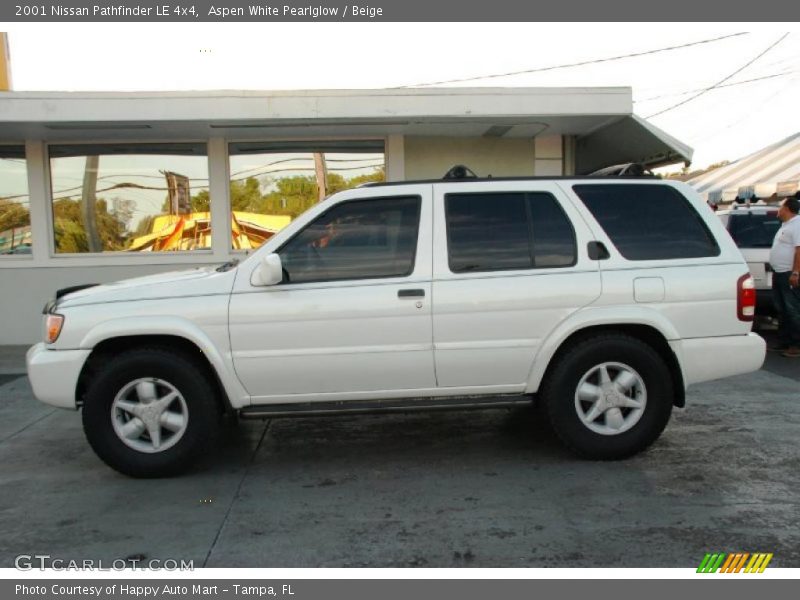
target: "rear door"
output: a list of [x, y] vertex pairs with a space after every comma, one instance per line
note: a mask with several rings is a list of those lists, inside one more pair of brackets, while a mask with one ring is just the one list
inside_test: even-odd
[[497, 391], [522, 391], [541, 343], [559, 323], [600, 296], [601, 286], [597, 262], [589, 259], [586, 249], [589, 231], [574, 207], [565, 199], [562, 191], [553, 182], [520, 181], [516, 182], [481, 182], [434, 185], [434, 306], [433, 325], [436, 372], [439, 387], [479, 389], [490, 387]]

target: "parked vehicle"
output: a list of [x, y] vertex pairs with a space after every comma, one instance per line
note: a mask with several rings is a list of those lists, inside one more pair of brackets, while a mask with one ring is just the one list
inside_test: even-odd
[[753, 281], [737, 247], [713, 213], [686, 184], [639, 177], [586, 177], [582, 178], [474, 179], [376, 184], [337, 193], [306, 212], [239, 264], [152, 276], [61, 292], [45, 309], [45, 341], [31, 348], [26, 359], [35, 396], [54, 406], [82, 410], [84, 430], [92, 449], [110, 466], [132, 476], [161, 476], [180, 472], [209, 447], [221, 412], [256, 418], [368, 412], [515, 406], [536, 400], [559, 437], [575, 452], [590, 459], [620, 459], [646, 449], [664, 430], [674, 406], [683, 406], [688, 385], [759, 369], [765, 356], [765, 342], [750, 331], [755, 301]]
[[757, 297], [756, 314], [764, 316], [775, 316], [775, 309], [772, 294], [772, 272], [769, 262], [770, 251], [774, 237], [781, 225], [777, 215], [779, 206], [767, 205], [734, 205], [731, 209], [721, 210], [716, 213], [726, 228], [744, 257], [754, 281]]

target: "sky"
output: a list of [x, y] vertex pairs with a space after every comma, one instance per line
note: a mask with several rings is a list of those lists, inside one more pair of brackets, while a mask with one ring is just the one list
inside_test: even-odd
[[447, 86], [483, 87], [626, 86], [633, 90], [634, 112], [695, 149], [692, 169], [725, 160], [734, 160], [800, 131], [800, 27], [796, 24], [677, 24], [403, 23], [226, 23], [204, 24], [0, 24], [9, 34], [14, 90], [133, 91], [235, 89], [268, 90], [313, 89], [389, 88], [540, 69], [646, 52], [728, 36], [724, 39], [683, 48], [565, 68], [441, 84]]

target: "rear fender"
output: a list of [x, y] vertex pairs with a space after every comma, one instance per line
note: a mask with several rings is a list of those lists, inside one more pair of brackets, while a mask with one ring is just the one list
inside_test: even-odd
[[[545, 340], [536, 354], [527, 382], [526, 393], [533, 393], [537, 392], [552, 360], [565, 341], [574, 334], [591, 327], [600, 327], [611, 328], [615, 325], [634, 325], [651, 327], [660, 333], [667, 342], [681, 338], [669, 320], [652, 308], [627, 306], [623, 307], [589, 307], [579, 310], [557, 326]], [[676, 356], [681, 372], [684, 371], [680, 356]]]

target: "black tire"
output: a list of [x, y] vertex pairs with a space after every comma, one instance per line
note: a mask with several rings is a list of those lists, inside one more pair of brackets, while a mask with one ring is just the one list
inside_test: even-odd
[[[646, 449], [660, 436], [670, 418], [673, 402], [673, 383], [669, 368], [662, 357], [649, 345], [635, 338], [622, 334], [601, 334], [581, 340], [560, 356], [546, 378], [541, 390], [542, 407], [555, 433], [568, 448], [583, 457], [596, 460], [613, 460], [629, 457]], [[641, 378], [646, 395], [646, 401], [634, 425], [620, 433], [606, 435], [592, 430], [580, 418], [577, 406], [576, 393], [582, 378], [594, 368], [605, 363], [618, 363], [633, 369]], [[603, 421], [592, 422], [596, 427], [605, 428]], [[621, 415], [632, 409], [622, 408]]]
[[[111, 357], [96, 369], [86, 391], [82, 413], [84, 432], [93, 450], [107, 465], [123, 474], [139, 478], [174, 476], [187, 469], [200, 455], [203, 447], [214, 442], [218, 428], [219, 412], [212, 383], [204, 369], [184, 354], [163, 348], [139, 348]], [[126, 445], [115, 431], [112, 414], [112, 405], [117, 394], [133, 381], [144, 378], [154, 378], [167, 382], [179, 392], [185, 402], [186, 424], [178, 440], [171, 447], [152, 453], [143, 452]]]

